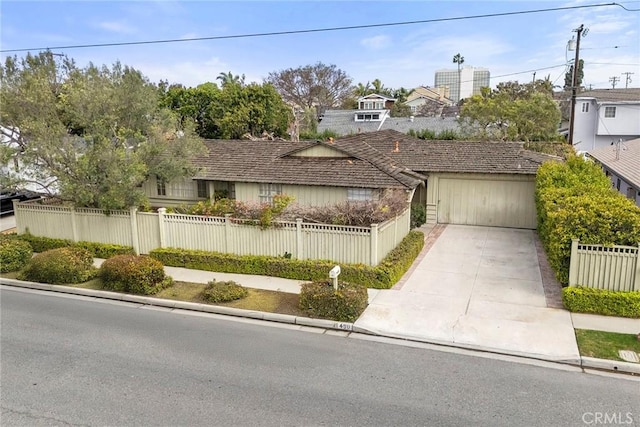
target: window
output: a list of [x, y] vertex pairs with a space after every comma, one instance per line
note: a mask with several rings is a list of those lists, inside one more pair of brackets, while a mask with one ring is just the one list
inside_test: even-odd
[[380, 119], [380, 114], [378, 113], [372, 113], [368, 114], [357, 114], [355, 120], [358, 121], [379, 121]]
[[200, 198], [209, 198], [209, 181], [197, 180], [197, 197]]
[[166, 196], [166, 184], [165, 180], [158, 177], [156, 178], [157, 186], [157, 195], [160, 196]]
[[604, 117], [607, 118], [615, 118], [616, 116], [616, 107], [606, 106], [608, 107], [605, 107]]
[[373, 102], [367, 101], [368, 102], [364, 102], [363, 105], [364, 108], [362, 109], [373, 109]]
[[372, 189], [362, 188], [349, 188], [348, 190], [347, 199], [350, 201], [362, 201], [373, 200], [373, 193]]
[[628, 188], [627, 186], [627, 197], [632, 200], [635, 200], [636, 191], [635, 190], [633, 187], [629, 186]]
[[259, 184], [259, 196], [260, 202], [264, 202], [271, 203], [273, 200], [273, 196], [282, 193], [282, 188], [281, 184], [273, 184], [269, 183], [265, 184]]
[[381, 102], [375, 102], [374, 108], [377, 109], [383, 109], [384, 107], [384, 102], [380, 101]]
[[582, 112], [584, 113], [588, 113], [589, 109], [589, 103], [587, 102], [583, 102], [582, 105]]

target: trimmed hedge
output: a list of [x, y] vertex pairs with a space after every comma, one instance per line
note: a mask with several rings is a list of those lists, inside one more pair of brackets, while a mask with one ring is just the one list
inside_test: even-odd
[[562, 289], [562, 297], [563, 303], [569, 311], [575, 312], [634, 318], [640, 318], [640, 292], [636, 291], [628, 292], [607, 290], [583, 287], [567, 287]]
[[84, 249], [75, 247], [64, 247], [46, 251], [38, 254], [31, 258], [18, 277], [21, 280], [25, 280], [43, 283], [56, 284], [72, 284], [81, 283], [91, 279], [96, 276], [97, 270], [93, 265], [93, 255]]
[[214, 303], [227, 302], [240, 299], [246, 297], [248, 294], [248, 290], [237, 283], [233, 281], [217, 281], [213, 280], [208, 282], [206, 287], [202, 293], [202, 298], [209, 303]]
[[0, 241], [0, 273], [17, 271], [23, 268], [31, 258], [34, 252], [28, 242], [16, 239], [4, 239]]
[[637, 246], [640, 242], [640, 210], [634, 203], [612, 188], [611, 182], [598, 165], [573, 155], [566, 163], [550, 162], [543, 164], [537, 172], [536, 185], [536, 201], [538, 221], [538, 232], [546, 252], [549, 262], [556, 274], [557, 279], [563, 284], [568, 284], [571, 246], [572, 238], [587, 244], [618, 245]]
[[[279, 257], [255, 256], [243, 256], [231, 254], [170, 248], [162, 248], [151, 251], [150, 256], [160, 261], [165, 265], [170, 266], [218, 272], [261, 275], [301, 280], [322, 281], [326, 279], [329, 271], [337, 264], [333, 261], [319, 260], [297, 260]], [[340, 278], [346, 282], [363, 285], [370, 288], [387, 289], [393, 286], [409, 268], [421, 250], [424, 244], [424, 236], [422, 232], [412, 231], [375, 267], [368, 266], [361, 264], [341, 264], [341, 273]]]
[[95, 258], [109, 258], [116, 255], [129, 254], [133, 254], [133, 248], [128, 246], [90, 242], [83, 241], [74, 243], [73, 241], [65, 239], [59, 239], [35, 236], [26, 233], [18, 235], [16, 234], [4, 235], [0, 239], [21, 240], [28, 242], [31, 246], [34, 252], [39, 253], [49, 250], [64, 247], [78, 247], [88, 250]]
[[173, 282], [171, 278], [165, 275], [163, 263], [147, 256], [123, 255], [117, 255], [104, 261], [100, 268], [100, 276], [103, 282], [103, 287], [106, 289], [119, 292], [147, 295], [154, 294], [167, 287], [171, 286]]
[[299, 299], [299, 308], [311, 317], [317, 317], [345, 322], [352, 322], [356, 320], [367, 306], [368, 299], [367, 288], [361, 285], [339, 282], [337, 292], [330, 281], [320, 281], [318, 282], [306, 283], [301, 286], [301, 291]]

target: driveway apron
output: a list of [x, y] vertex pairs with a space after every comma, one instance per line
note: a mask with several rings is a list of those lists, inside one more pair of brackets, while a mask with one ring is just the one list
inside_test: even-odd
[[547, 308], [534, 239], [534, 232], [530, 230], [454, 225], [448, 225], [422, 259], [418, 261], [400, 289], [383, 290], [377, 293], [355, 325], [369, 331], [402, 338], [571, 363], [580, 360], [570, 314], [563, 309]]

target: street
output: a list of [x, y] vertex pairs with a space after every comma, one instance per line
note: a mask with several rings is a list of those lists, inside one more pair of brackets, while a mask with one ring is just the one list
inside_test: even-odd
[[1, 326], [1, 421], [2, 426], [86, 425], [222, 425], [226, 426], [311, 425], [544, 426], [597, 425], [598, 414], [623, 425], [640, 425], [640, 384], [637, 380], [581, 373], [575, 369], [557, 369], [291, 329], [138, 307], [125, 303], [88, 301], [81, 298], [2, 287], [0, 292]]

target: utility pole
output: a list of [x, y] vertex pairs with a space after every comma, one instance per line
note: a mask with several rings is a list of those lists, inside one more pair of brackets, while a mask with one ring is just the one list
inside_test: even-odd
[[533, 75], [532, 83], [536, 84], [535, 83], [535, 79], [536, 73], [534, 70]]
[[609, 80], [611, 82], [613, 90], [615, 87], [618, 81], [620, 81], [620, 78], [616, 76], [612, 76], [614, 77], [610, 77]]
[[574, 132], [575, 124], [575, 111], [578, 80], [579, 56], [580, 42], [583, 31], [586, 36], [586, 31], [581, 23], [580, 27], [574, 30], [577, 34], [575, 50], [575, 57], [573, 67], [572, 85], [571, 108], [570, 123], [568, 139], [568, 144], [573, 145]]
[[628, 84], [632, 82], [630, 75], [636, 74], [632, 72], [625, 72], [620, 74], [627, 76], [625, 78], [625, 89], [628, 89]]

